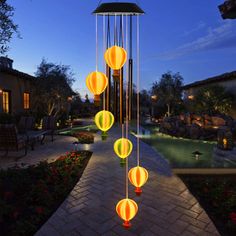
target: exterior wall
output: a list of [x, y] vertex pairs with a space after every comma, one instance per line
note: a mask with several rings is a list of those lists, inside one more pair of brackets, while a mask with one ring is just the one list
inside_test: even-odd
[[[215, 85], [219, 85], [226, 88], [227, 91], [231, 92], [234, 96], [236, 99], [236, 78], [233, 80], [220, 81], [218, 82], [210, 83], [206, 85], [201, 85], [187, 89], [184, 92], [184, 97], [187, 98], [192, 95], [194, 96], [197, 92], [198, 90], [207, 86]], [[234, 104], [233, 103], [232, 112], [231, 110], [230, 114], [234, 119], [236, 119], [236, 100]]]
[[[11, 92], [10, 107], [10, 113], [13, 114], [26, 111], [23, 106], [23, 96], [24, 92], [30, 93], [30, 102], [31, 104], [32, 96], [32, 81], [29, 79], [18, 77], [14, 75], [9, 74], [2, 72], [0, 72], [0, 90], [8, 90]], [[0, 92], [0, 112], [4, 111], [3, 110], [3, 106], [2, 95]], [[31, 109], [31, 105], [30, 103], [30, 107]]]

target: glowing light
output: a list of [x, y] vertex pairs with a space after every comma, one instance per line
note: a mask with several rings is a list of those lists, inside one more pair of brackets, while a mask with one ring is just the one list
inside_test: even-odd
[[105, 60], [109, 67], [110, 67], [114, 70], [120, 70], [123, 66], [125, 63], [127, 59], [127, 54], [124, 48], [116, 46], [111, 46], [113, 47], [108, 48], [105, 53], [104, 56]]
[[105, 74], [101, 72], [97, 72], [97, 71], [89, 74], [86, 79], [86, 85], [90, 91], [90, 92], [94, 94], [94, 101], [95, 103], [99, 103], [100, 99], [100, 94], [103, 93], [107, 86], [108, 82], [108, 80]]
[[138, 166], [131, 169], [130, 170], [128, 174], [128, 177], [132, 185], [134, 185], [136, 187], [135, 191], [137, 196], [141, 195], [142, 192], [141, 187], [147, 182], [148, 178], [148, 172], [145, 168]]
[[99, 129], [104, 132], [108, 131], [112, 126], [114, 122], [114, 117], [112, 113], [108, 111], [104, 110], [103, 110], [99, 112], [95, 115], [95, 123], [98, 128]]
[[223, 140], [223, 146], [225, 150], [227, 147], [227, 139], [225, 137]]
[[133, 147], [133, 145], [131, 141], [125, 138], [121, 138], [117, 140], [116, 140], [114, 144], [114, 150], [117, 155], [118, 156], [123, 159], [128, 157], [132, 151]]
[[124, 220], [123, 226], [126, 228], [130, 228], [131, 226], [130, 220], [134, 218], [137, 213], [138, 210], [138, 206], [136, 202], [130, 199], [126, 198], [118, 202], [116, 206], [116, 211], [120, 218]]

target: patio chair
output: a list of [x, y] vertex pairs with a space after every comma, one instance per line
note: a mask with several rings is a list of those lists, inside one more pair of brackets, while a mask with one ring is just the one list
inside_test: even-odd
[[47, 135], [51, 135], [51, 140], [53, 143], [54, 139], [54, 134], [56, 127], [56, 118], [52, 116], [47, 116], [43, 118], [42, 126], [42, 130], [46, 132]]
[[5, 155], [3, 156], [7, 156], [9, 151], [18, 151], [22, 149], [24, 149], [24, 156], [27, 155], [27, 139], [25, 135], [18, 135], [16, 127], [14, 124], [9, 124], [11, 125], [0, 125], [0, 149], [1, 151], [5, 151]]

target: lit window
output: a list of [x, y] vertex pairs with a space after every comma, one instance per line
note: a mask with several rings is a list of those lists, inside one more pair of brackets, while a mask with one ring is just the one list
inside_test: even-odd
[[30, 94], [28, 93], [24, 93], [24, 98], [23, 96], [24, 102], [24, 109], [29, 109], [30, 107]]
[[2, 91], [3, 103], [3, 112], [8, 113], [10, 112], [10, 92], [6, 91]]

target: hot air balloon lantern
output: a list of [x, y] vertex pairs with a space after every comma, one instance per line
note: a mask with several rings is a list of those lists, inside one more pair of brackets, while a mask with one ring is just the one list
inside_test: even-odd
[[131, 154], [133, 147], [133, 146], [132, 142], [128, 139], [124, 138], [119, 138], [121, 139], [116, 140], [114, 144], [114, 150], [117, 156], [121, 158], [120, 163], [121, 166], [124, 166], [126, 162], [126, 158]]
[[141, 187], [147, 182], [148, 178], [148, 172], [145, 168], [138, 166], [131, 169], [130, 170], [128, 174], [128, 177], [132, 185], [134, 185], [136, 187], [135, 192], [137, 196], [140, 196], [142, 192], [142, 191]]
[[121, 47], [117, 46], [113, 46], [109, 48], [105, 51], [104, 58], [109, 67], [113, 69], [114, 70], [113, 77], [116, 81], [119, 81], [120, 75], [120, 70], [124, 65], [126, 62], [127, 58], [127, 54], [125, 49]]
[[99, 112], [95, 115], [95, 123], [99, 130], [100, 129], [102, 132], [102, 137], [103, 141], [107, 136], [107, 133], [106, 133], [112, 126], [114, 122], [114, 117], [112, 113], [108, 111], [104, 110], [103, 110]]
[[138, 206], [136, 202], [128, 198], [125, 198], [118, 202], [116, 206], [116, 211], [120, 218], [124, 220], [123, 226], [126, 228], [130, 228], [131, 226], [130, 220], [134, 218], [137, 213], [138, 209]]
[[105, 74], [101, 72], [96, 71], [89, 74], [86, 79], [86, 84], [91, 93], [95, 94], [94, 95], [94, 104], [97, 106], [99, 106], [100, 100], [100, 94], [103, 93], [107, 86], [108, 82], [108, 80]]

